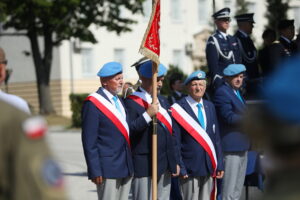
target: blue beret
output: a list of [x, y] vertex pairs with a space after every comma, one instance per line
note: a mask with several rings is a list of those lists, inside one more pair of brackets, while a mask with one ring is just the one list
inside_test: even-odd
[[226, 8], [228, 7], [224, 8], [214, 13], [212, 16], [214, 19], [227, 18], [231, 17], [230, 16], [230, 8]]
[[[152, 61], [150, 60], [146, 62], [144, 62], [144, 63], [140, 65], [139, 70], [139, 74], [144, 77], [147, 78], [151, 78], [152, 76]], [[158, 73], [157, 77], [160, 77], [166, 75], [167, 71], [166, 67], [162, 64], [159, 64], [158, 69]]]
[[187, 85], [190, 81], [195, 80], [204, 80], [206, 77], [206, 73], [204, 71], [198, 70], [192, 73], [192, 74], [188, 76], [184, 82], [184, 85]]
[[296, 123], [300, 123], [300, 80], [299, 76], [300, 74], [300, 69], [299, 65], [300, 61], [300, 57], [299, 56], [279, 65], [278, 70], [273, 73], [266, 82], [264, 86], [263, 92], [263, 96], [267, 102], [266, 105], [269, 111], [275, 116], [280, 119], [285, 120], [289, 122]]
[[115, 75], [122, 72], [122, 65], [120, 63], [116, 62], [109, 62], [105, 64], [104, 64], [102, 68], [101, 68], [97, 74], [100, 77], [107, 77]]
[[245, 13], [247, 14], [236, 15], [235, 18], [237, 22], [248, 22], [255, 23], [253, 18], [254, 14], [255, 13]]
[[247, 70], [246, 69], [244, 65], [242, 64], [229, 64], [223, 71], [223, 75], [226, 76], [234, 76], [243, 72]]

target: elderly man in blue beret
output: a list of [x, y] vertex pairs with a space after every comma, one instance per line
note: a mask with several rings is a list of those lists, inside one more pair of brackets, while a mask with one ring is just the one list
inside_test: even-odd
[[[158, 120], [157, 129], [157, 144], [158, 180], [158, 200], [168, 200], [170, 196], [171, 180], [171, 176], [177, 176], [179, 173], [178, 156], [175, 138], [173, 136], [172, 119], [168, 112], [169, 107], [167, 99], [158, 94], [158, 104], [152, 104], [152, 61], [148, 60], [140, 65], [138, 69], [139, 75], [142, 82], [140, 87], [132, 94], [126, 98], [125, 103], [126, 107], [129, 112], [129, 117], [130, 121], [129, 125], [131, 133], [130, 135], [130, 139], [132, 146], [134, 169], [134, 177], [132, 186], [133, 198], [135, 200], [151, 200], [151, 152], [152, 142], [151, 142], [153, 130], [152, 123], [152, 118], [155, 114]], [[157, 89], [160, 90], [167, 70], [161, 63], [158, 67]]]
[[222, 178], [224, 173], [222, 151], [218, 123], [214, 104], [202, 98], [206, 89], [206, 75], [204, 71], [199, 70], [192, 73], [184, 82], [188, 92], [188, 96], [181, 99], [171, 106], [172, 116], [175, 120], [174, 126], [178, 147], [180, 147], [180, 183], [183, 195], [183, 199], [196, 200], [206, 200], [216, 196], [215, 178]]
[[223, 72], [224, 68], [233, 63], [240, 63], [242, 62], [240, 53], [238, 45], [236, 38], [228, 34], [227, 31], [229, 28], [231, 19], [230, 16], [230, 8], [223, 8], [212, 15], [217, 29], [215, 33], [209, 37], [206, 46], [206, 57], [209, 71], [209, 75], [211, 79], [211, 83], [213, 87], [214, 91], [222, 84], [222, 80]]
[[240, 132], [239, 126], [243, 117], [246, 106], [245, 107], [245, 102], [239, 90], [243, 84], [244, 74], [246, 70], [245, 66], [241, 64], [230, 64], [223, 71], [225, 81], [222, 86], [217, 89], [214, 96], [214, 101], [220, 125], [221, 139], [225, 165], [225, 172], [222, 184], [222, 200], [238, 200], [241, 195], [245, 177], [247, 164], [247, 152], [250, 146], [248, 139], [244, 133]]
[[121, 99], [118, 98], [117, 94], [121, 91], [123, 84], [123, 77], [121, 64], [117, 62], [109, 62], [104, 65], [97, 74], [100, 78], [101, 86], [95, 93], [90, 94], [85, 100], [82, 111], [82, 140], [85, 157], [88, 169], [88, 178], [97, 185], [98, 199], [103, 200], [127, 200], [129, 195], [133, 173], [133, 167], [131, 150], [131, 146], [129, 138], [129, 127], [127, 123], [128, 119], [126, 110]]

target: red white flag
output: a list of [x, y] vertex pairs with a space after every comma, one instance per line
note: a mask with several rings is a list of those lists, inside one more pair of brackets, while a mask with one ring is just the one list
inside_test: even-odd
[[160, 39], [159, 35], [160, 23], [160, 0], [154, 0], [154, 3], [152, 7], [152, 13], [147, 29], [142, 42], [140, 48], [139, 52], [143, 55], [150, 59], [158, 64], [159, 64], [160, 46]]

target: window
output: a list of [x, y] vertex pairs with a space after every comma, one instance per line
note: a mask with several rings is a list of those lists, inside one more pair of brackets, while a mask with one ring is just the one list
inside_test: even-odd
[[81, 49], [82, 66], [82, 71], [83, 75], [90, 76], [88, 75], [93, 75], [93, 53], [91, 48], [85, 48]]
[[180, 50], [176, 49], [178, 50], [173, 50], [173, 56], [172, 54], [173, 58], [173, 65], [178, 67], [179, 68], [183, 68], [183, 52], [184, 51]]
[[125, 58], [125, 50], [120, 48], [116, 48], [118, 49], [114, 49], [114, 60], [115, 62], [119, 62], [120, 63], [124, 66]]
[[210, 15], [206, 12], [208, 11], [207, 0], [198, 0], [198, 7], [197, 5], [198, 9], [197, 11], [198, 13], [198, 20], [200, 24], [206, 23], [207, 21], [207, 16]]
[[173, 22], [180, 22], [182, 19], [182, 13], [180, 7], [181, 9], [181, 0], [170, 0], [171, 10], [171, 17]]
[[[249, 14], [250, 13], [255, 13], [257, 11], [256, 8], [256, 3], [252, 2], [248, 2], [248, 6], [247, 6]], [[255, 15], [254, 16], [255, 18]]]
[[230, 0], [224, 0], [224, 7], [228, 7], [231, 8], [233, 7], [230, 5], [232, 5], [232, 1]]

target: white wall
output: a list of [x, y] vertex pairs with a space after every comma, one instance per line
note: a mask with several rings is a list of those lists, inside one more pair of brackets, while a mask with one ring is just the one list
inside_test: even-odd
[[[74, 52], [73, 44], [68, 41], [64, 41], [60, 47], [54, 51], [51, 75], [51, 79], [55, 80], [59, 79], [66, 80], [78, 80], [86, 79], [88, 80], [97, 78], [96, 74], [100, 67], [105, 63], [114, 60], [114, 53], [115, 49], [124, 50], [123, 64], [125, 68], [124, 73], [126, 80], [134, 80], [138, 78], [134, 68], [128, 67], [143, 56], [137, 52], [148, 24], [149, 16], [145, 17], [138, 15], [134, 16], [138, 23], [131, 26], [133, 31], [119, 35], [106, 31], [104, 28], [90, 27], [98, 40], [98, 44], [81, 43], [81, 47], [91, 49], [91, 71], [87, 74], [83, 74], [82, 52], [78, 51]], [[174, 63], [174, 51], [181, 52], [182, 59], [180, 68], [186, 73], [191, 73], [193, 69], [191, 58], [185, 55], [185, 45], [193, 42], [193, 35], [201, 31], [205, 28], [213, 29], [211, 16], [212, 14], [212, 0], [202, 0], [204, 4], [206, 16], [205, 21], [199, 22], [199, 10], [198, 3], [200, 0], [176, 0], [181, 5], [178, 9], [180, 12], [180, 20], [174, 21], [172, 17], [171, 4], [174, 0], [161, 0], [161, 54], [160, 58], [161, 62], [167, 66]], [[13, 75], [9, 82], [25, 82], [35, 80], [35, 72], [31, 55], [26, 57], [23, 52], [26, 51], [30, 52], [29, 40], [25, 37], [0, 37], [0, 45], [6, 50], [9, 63], [8, 67], [13, 69]], [[255, 13], [254, 18], [256, 22], [253, 32], [257, 46], [261, 44], [261, 35], [267, 22], [265, 16], [266, 6], [265, 1], [259, 0], [248, 0], [252, 3], [249, 11]], [[234, 16], [235, 10], [235, 0], [216, 0], [216, 11], [229, 4], [232, 11], [232, 16]], [[290, 4], [294, 9], [289, 12], [290, 19], [298, 16], [297, 7], [300, 8], [300, 0], [293, 0]], [[232, 28], [236, 25], [234, 18], [231, 23]], [[300, 24], [299, 17], [294, 21]], [[149, 5], [151, 5], [152, 0], [147, 0]], [[231, 28], [229, 33], [233, 34], [233, 29]], [[122, 15], [129, 15], [123, 11]], [[149, 9], [146, 13], [150, 13]]]

